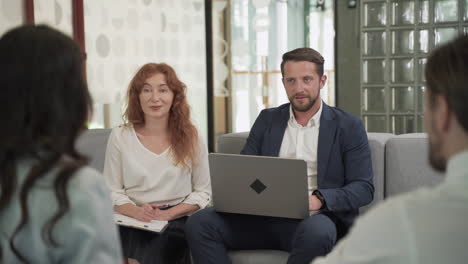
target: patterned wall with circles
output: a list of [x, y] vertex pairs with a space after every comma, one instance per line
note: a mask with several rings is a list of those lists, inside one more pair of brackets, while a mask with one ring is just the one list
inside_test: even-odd
[[71, 37], [73, 37], [72, 11], [71, 0], [34, 0], [34, 10], [35, 24], [46, 24], [55, 28], [65, 33]]
[[24, 11], [23, 1], [0, 0], [0, 36], [10, 29], [14, 27], [18, 26], [22, 24], [24, 19], [24, 14], [23, 9]]
[[123, 103], [128, 84], [138, 68], [148, 62], [164, 62], [174, 67], [179, 77], [187, 86], [187, 95], [192, 111], [192, 119], [206, 139], [207, 131], [206, 66], [204, 0], [99, 0], [84, 0], [84, 8], [87, 60], [88, 83], [95, 102], [105, 104], [115, 104]]

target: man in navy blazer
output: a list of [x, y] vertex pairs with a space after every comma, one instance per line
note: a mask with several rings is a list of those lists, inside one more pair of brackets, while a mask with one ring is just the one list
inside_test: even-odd
[[308, 48], [300, 48], [284, 54], [281, 66], [284, 86], [290, 102], [278, 107], [263, 110], [255, 121], [245, 145], [241, 153], [249, 155], [274, 156], [304, 159], [307, 163], [309, 182], [309, 210], [314, 213], [304, 220], [300, 220], [248, 215], [238, 215], [218, 213], [210, 208], [200, 211], [189, 218], [187, 225], [187, 236], [195, 263], [231, 263], [226, 252], [230, 249], [278, 249], [290, 252], [288, 263], [308, 263], [316, 257], [325, 255], [331, 251], [337, 240], [346, 234], [358, 214], [358, 209], [372, 201], [374, 192], [370, 150], [365, 129], [359, 119], [339, 109], [327, 105], [320, 99], [320, 90], [326, 82], [326, 77], [323, 73], [324, 58], [315, 50]]

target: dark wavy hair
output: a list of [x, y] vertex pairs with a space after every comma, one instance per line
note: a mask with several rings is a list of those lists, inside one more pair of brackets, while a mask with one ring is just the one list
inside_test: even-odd
[[161, 73], [165, 75], [168, 86], [174, 93], [174, 97], [170, 111], [168, 125], [171, 138], [171, 150], [174, 155], [174, 162], [176, 166], [179, 165], [186, 167], [196, 162], [196, 153], [198, 138], [197, 130], [190, 120], [190, 109], [186, 97], [186, 87], [184, 83], [179, 80], [176, 73], [172, 67], [164, 63], [157, 64], [155, 63], [147, 63], [141, 67], [131, 81], [127, 93], [127, 106], [123, 115], [124, 122], [127, 124], [137, 125], [144, 124], [144, 114], [139, 100], [139, 96], [146, 80], [156, 74]]
[[[19, 251], [13, 240], [18, 233], [26, 227], [29, 221], [28, 195], [38, 181], [54, 168], [58, 168], [58, 172], [54, 175], [53, 188], [58, 205], [58, 209], [42, 227], [42, 238], [49, 247], [60, 247], [51, 233], [57, 223], [69, 210], [70, 203], [67, 191], [67, 186], [74, 173], [88, 161], [75, 150], [75, 141], [80, 132], [84, 129], [92, 108], [92, 102], [84, 77], [81, 52], [79, 46], [70, 38], [64, 34], [47, 26], [24, 25], [11, 30], [3, 35], [0, 40], [0, 112], [8, 117], [3, 119], [0, 131], [0, 214], [18, 194], [21, 210], [20, 220], [9, 242], [9, 246], [18, 259], [26, 263], [30, 262]], [[26, 159], [34, 159], [34, 164], [23, 181], [19, 181], [17, 171], [19, 163]]]

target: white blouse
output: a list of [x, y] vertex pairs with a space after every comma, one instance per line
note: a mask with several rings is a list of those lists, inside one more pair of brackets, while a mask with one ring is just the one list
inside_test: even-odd
[[103, 173], [110, 189], [113, 202], [115, 206], [131, 203], [137, 205], [145, 203], [155, 203], [159, 205], [175, 205], [183, 202], [188, 204], [197, 205], [202, 209], [207, 206], [211, 198], [211, 188], [208, 161], [208, 151], [201, 137], [199, 136], [199, 145], [198, 162], [190, 168], [174, 165], [170, 147], [159, 155], [146, 148], [139, 140], [132, 126], [121, 126], [113, 129], [108, 140]]

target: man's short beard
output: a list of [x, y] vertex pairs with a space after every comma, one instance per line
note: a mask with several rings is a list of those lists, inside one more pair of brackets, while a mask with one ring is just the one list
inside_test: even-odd
[[438, 152], [439, 154], [439, 147], [435, 146], [434, 144], [430, 144], [429, 147], [429, 161], [432, 168], [439, 172], [445, 172], [446, 170], [446, 161], [444, 158], [437, 154]]
[[294, 102], [294, 97], [297, 95], [293, 95], [289, 100], [293, 109], [296, 111], [301, 112], [306, 112], [310, 110], [313, 107], [317, 100], [317, 98], [313, 99], [312, 98], [311, 96], [307, 96], [308, 99], [309, 97], [309, 103], [305, 105], [296, 105]]
[[435, 130], [431, 128], [432, 132], [428, 134], [429, 156], [429, 161], [431, 166], [437, 171], [441, 172], [445, 172], [446, 170], [447, 160], [443, 157], [442, 152], [442, 147], [441, 149], [442, 144], [440, 135], [433, 131]]

